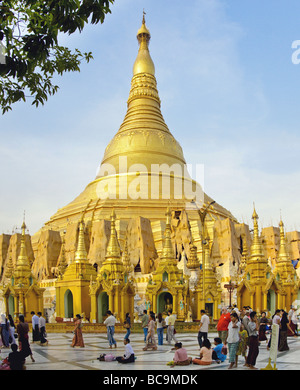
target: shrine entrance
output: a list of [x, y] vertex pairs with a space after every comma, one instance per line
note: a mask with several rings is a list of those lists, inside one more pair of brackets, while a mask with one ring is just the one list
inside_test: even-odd
[[173, 298], [170, 292], [163, 292], [158, 296], [157, 301], [157, 313], [161, 313], [167, 315], [167, 311], [170, 309], [173, 309]]
[[97, 300], [98, 323], [103, 323], [105, 316], [106, 318], [108, 307], [109, 309], [109, 298], [106, 292], [102, 292], [98, 295]]
[[64, 298], [64, 310], [65, 318], [72, 318], [74, 317], [73, 310], [73, 296], [72, 292], [68, 289], [65, 293]]

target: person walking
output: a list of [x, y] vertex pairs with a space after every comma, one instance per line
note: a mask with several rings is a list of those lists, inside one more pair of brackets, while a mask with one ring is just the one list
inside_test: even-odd
[[1, 330], [2, 344], [5, 346], [3, 347], [9, 348], [9, 338], [10, 334], [9, 329], [9, 322], [5, 314], [1, 314]]
[[249, 337], [249, 348], [248, 355], [247, 357], [245, 366], [250, 368], [251, 369], [256, 369], [255, 364], [256, 364], [256, 360], [259, 353], [259, 345], [258, 336], [259, 324], [257, 318], [257, 313], [253, 310], [250, 314], [250, 322], [248, 323]]
[[114, 338], [115, 327], [116, 319], [110, 310], [108, 310], [107, 313], [108, 316], [104, 322], [104, 324], [107, 328], [107, 335], [110, 348], [111, 350], [112, 346], [113, 344], [115, 348], [117, 348], [117, 344], [115, 339]]
[[147, 310], [145, 310], [144, 309], [143, 314], [141, 321], [141, 324], [143, 329], [144, 335], [144, 342], [146, 342], [146, 339], [148, 331], [149, 315], [147, 314]]
[[38, 342], [40, 341], [39, 326], [39, 318], [35, 313], [34, 311], [31, 311], [32, 319], [32, 341], [33, 343]]
[[124, 340], [127, 339], [129, 339], [129, 336], [131, 332], [131, 322], [130, 313], [126, 313], [125, 317], [124, 326], [124, 327], [127, 331], [125, 335]]
[[82, 330], [83, 325], [81, 320], [82, 318], [80, 314], [77, 314], [76, 317], [74, 332], [74, 336], [72, 342], [71, 347], [78, 347], [82, 348], [84, 347], [84, 343], [83, 339]]
[[9, 314], [8, 316], [9, 326], [10, 324], [9, 328], [10, 344], [17, 344], [15, 338], [15, 327], [16, 329], [14, 321], [11, 315]]
[[157, 350], [157, 348], [155, 336], [155, 314], [151, 314], [150, 316], [150, 320], [148, 326], [148, 331], [146, 339], [146, 346], [142, 349], [145, 351], [148, 349]]
[[221, 315], [216, 326], [219, 338], [221, 338], [223, 344], [224, 344], [228, 334], [228, 326], [231, 320], [230, 315], [230, 314], [225, 306], [222, 310]]
[[178, 341], [175, 335], [175, 326], [176, 318], [174, 314], [172, 314], [172, 310], [171, 309], [168, 311], [167, 324], [167, 340], [169, 345], [174, 338], [175, 343], [179, 342]]
[[230, 365], [229, 365], [228, 369], [232, 369], [234, 367], [236, 359], [236, 353], [239, 343], [239, 334], [241, 326], [241, 322], [239, 321], [238, 316], [235, 311], [230, 314], [230, 316], [231, 320], [228, 326], [228, 332], [227, 337], [224, 344], [226, 345], [228, 344], [229, 357], [229, 361]]
[[156, 325], [158, 340], [158, 345], [163, 345], [163, 340], [164, 326], [166, 326], [165, 320], [163, 319], [162, 314], [163, 313], [158, 313], [156, 320]]
[[19, 349], [22, 353], [24, 357], [25, 360], [29, 355], [31, 358], [32, 362], [35, 362], [30, 346], [28, 332], [29, 334], [29, 326], [27, 322], [25, 322], [25, 320], [24, 315], [20, 315], [19, 318], [19, 322], [17, 325], [18, 343], [19, 341]]
[[46, 338], [46, 321], [44, 317], [43, 317], [41, 312], [38, 312], [37, 314], [39, 318], [39, 324], [40, 340], [40, 344], [44, 346], [49, 344]]
[[289, 347], [287, 342], [287, 338], [288, 332], [293, 332], [291, 328], [290, 327], [288, 316], [286, 312], [282, 309], [281, 308], [280, 313], [281, 317], [279, 335], [279, 342], [278, 351], [288, 351], [289, 349]]
[[208, 316], [205, 311], [206, 310], [201, 310], [201, 317], [198, 334], [198, 343], [200, 347], [201, 348], [202, 348], [203, 340], [206, 340], [208, 337], [208, 333], [210, 320]]
[[288, 329], [288, 336], [296, 336], [296, 338], [298, 334], [297, 331], [297, 326], [298, 320], [296, 310], [297, 309], [293, 306], [291, 306], [291, 308], [288, 314], [289, 323], [290, 329]]

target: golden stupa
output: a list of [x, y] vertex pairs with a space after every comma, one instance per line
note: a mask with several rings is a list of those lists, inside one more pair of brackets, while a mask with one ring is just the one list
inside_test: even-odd
[[[56, 212], [45, 225], [46, 230], [51, 226], [56, 230], [63, 231], [70, 223], [79, 221], [82, 216], [87, 220], [109, 218], [113, 206], [119, 219], [128, 219], [134, 217], [142, 216], [151, 220], [164, 220], [165, 213], [168, 205], [175, 209], [181, 209], [193, 200], [193, 197], [187, 198], [184, 193], [179, 197], [180, 187], [186, 181], [190, 181], [196, 185], [186, 172], [186, 163], [181, 146], [173, 136], [167, 126], [161, 112], [161, 104], [157, 88], [154, 63], [151, 58], [149, 50], [150, 33], [143, 18], [142, 27], [138, 30], [137, 37], [139, 44], [139, 51], [133, 67], [133, 74], [129, 96], [127, 103], [127, 113], [118, 131], [106, 148], [98, 173], [94, 181], [88, 184], [82, 193], [70, 203]], [[234, 219], [230, 212], [216, 203], [211, 209], [212, 215], [223, 218], [229, 217]], [[157, 176], [169, 175], [171, 183], [164, 193], [162, 186], [153, 186]], [[199, 207], [208, 203], [212, 200], [207, 195], [203, 195], [203, 199], [199, 199]], [[174, 193], [174, 188], [178, 188], [178, 194]], [[198, 218], [194, 211], [194, 219]], [[178, 171], [172, 172], [172, 167]], [[140, 186], [140, 191], [134, 191]]]
[[[228, 293], [224, 287], [228, 282], [239, 283], [239, 287], [232, 301], [250, 305], [268, 305], [269, 292], [265, 290], [263, 298], [258, 292], [254, 302], [255, 284], [247, 278], [266, 282], [264, 273], [268, 272], [268, 280], [273, 280], [272, 271], [268, 265], [270, 247], [276, 252], [281, 244], [272, 236], [265, 236], [263, 244], [259, 241], [256, 215], [254, 236], [246, 223], [239, 223], [231, 213], [203, 192], [201, 185], [190, 177], [181, 146], [171, 133], [163, 118], [155, 74], [155, 67], [149, 52], [150, 32], [146, 26], [144, 14], [141, 27], [137, 33], [139, 48], [133, 67], [133, 73], [125, 117], [118, 131], [106, 148], [97, 175], [73, 201], [57, 211], [31, 239], [30, 248], [32, 261], [31, 272], [44, 292], [44, 309], [46, 314], [62, 318], [73, 316], [82, 310], [92, 322], [102, 322], [106, 309], [111, 308], [123, 320], [126, 311], [136, 318], [145, 308], [156, 311], [171, 308], [181, 321], [200, 319], [200, 311], [205, 308], [213, 319], [217, 319], [220, 307], [228, 303]], [[293, 232], [288, 243], [289, 255], [283, 255], [282, 243], [280, 249], [281, 259], [277, 265], [278, 273], [284, 275], [285, 283], [276, 281], [267, 288], [275, 290], [272, 296], [292, 293], [295, 300], [299, 294], [299, 279], [287, 264], [298, 257], [300, 250], [291, 246], [291, 241], [300, 240], [300, 234]], [[18, 237], [2, 235], [0, 239], [0, 265], [2, 269], [0, 289], [6, 290], [6, 275], [10, 275], [15, 264], [19, 246]], [[291, 299], [281, 299], [277, 302], [292, 303]], [[292, 272], [293, 282], [286, 276]], [[276, 262], [276, 256], [272, 256], [272, 261]]]

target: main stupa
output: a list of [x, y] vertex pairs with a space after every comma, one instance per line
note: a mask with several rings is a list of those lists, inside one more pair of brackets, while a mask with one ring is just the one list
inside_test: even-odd
[[[109, 219], [113, 207], [118, 219], [127, 220], [134, 217], [147, 217], [150, 221], [165, 220], [165, 214], [168, 206], [175, 210], [188, 209], [192, 219], [199, 219], [197, 208], [189, 205], [195, 197], [196, 185], [201, 195], [201, 185], [192, 180], [187, 172], [186, 161], [181, 147], [168, 128], [161, 113], [161, 102], [159, 97], [155, 75], [155, 67], [150, 55], [149, 49], [150, 33], [143, 18], [142, 25], [137, 34], [139, 45], [139, 51], [133, 67], [133, 74], [129, 96], [127, 103], [127, 113], [118, 131], [107, 146], [97, 175], [94, 181], [90, 182], [81, 194], [70, 203], [56, 212], [45, 225], [42, 230], [51, 228], [61, 231], [65, 230], [69, 224], [78, 222], [83, 216], [85, 220], [92, 219]], [[228, 218], [235, 219], [230, 212], [215, 202], [210, 209], [210, 215], [216, 219], [221, 218]], [[203, 208], [213, 200], [203, 193], [197, 200], [198, 208]], [[170, 183], [167, 189], [161, 184], [165, 177], [170, 177]], [[193, 188], [192, 192], [188, 193], [187, 188]]]

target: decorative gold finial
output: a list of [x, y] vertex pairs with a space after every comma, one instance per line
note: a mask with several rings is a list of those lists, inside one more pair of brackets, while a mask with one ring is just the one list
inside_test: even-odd
[[80, 224], [79, 230], [78, 241], [77, 249], [75, 253], [75, 261], [76, 263], [81, 262], [86, 262], [87, 260], [87, 253], [85, 244], [84, 229], [84, 224], [83, 219], [81, 219]]
[[143, 8], [143, 15], [142, 24], [145, 24], [145, 17], [146, 13]]
[[151, 37], [150, 32], [147, 28], [145, 22], [145, 11], [143, 11], [143, 15], [142, 24], [141, 28], [137, 31], [137, 38], [140, 45], [138, 55], [134, 64], [133, 69], [133, 75], [136, 75], [140, 73], [146, 73], [155, 76], [155, 67], [150, 55], [148, 46]]
[[111, 232], [109, 241], [107, 246], [106, 255], [106, 260], [113, 260], [117, 259], [120, 260], [121, 258], [121, 251], [119, 243], [115, 226], [115, 222], [116, 216], [115, 211], [113, 208], [111, 215]]
[[165, 237], [162, 254], [161, 259], [167, 261], [176, 261], [172, 243], [171, 238], [171, 212], [169, 207], [167, 208], [166, 217], [166, 222]]

